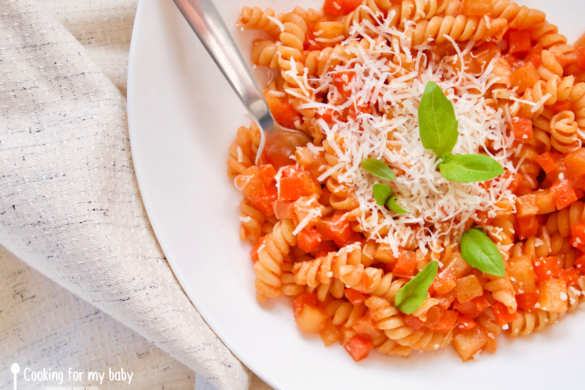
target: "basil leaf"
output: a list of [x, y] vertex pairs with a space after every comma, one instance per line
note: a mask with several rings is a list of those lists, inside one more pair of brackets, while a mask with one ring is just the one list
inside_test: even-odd
[[387, 164], [380, 160], [374, 159], [364, 159], [361, 163], [361, 167], [368, 172], [373, 175], [381, 179], [391, 181], [395, 179], [395, 175], [393, 171], [389, 168]]
[[400, 311], [406, 314], [410, 314], [417, 310], [428, 296], [428, 290], [432, 283], [438, 271], [438, 262], [434, 261], [431, 261], [412, 279], [403, 286], [395, 295], [394, 304]]
[[392, 196], [387, 200], [386, 205], [386, 207], [390, 210], [398, 214], [404, 214], [409, 212], [406, 210], [397, 203], [396, 196]]
[[481, 154], [470, 154], [466, 155], [449, 155], [439, 165], [440, 173], [447, 179], [451, 181], [465, 183], [484, 181], [492, 179], [504, 173], [504, 169], [499, 163], [489, 156]]
[[457, 141], [458, 135], [458, 124], [452, 103], [447, 98], [439, 86], [433, 82], [428, 82], [425, 88], [418, 110], [419, 134], [424, 147], [434, 152], [437, 156], [441, 157], [451, 152]]
[[495, 243], [489, 238], [485, 232], [477, 228], [471, 228], [463, 234], [460, 243], [460, 249], [462, 257], [470, 266], [488, 274], [501, 277], [505, 275], [505, 270], [502, 257]]
[[377, 183], [372, 186], [373, 194], [374, 198], [377, 204], [381, 206], [384, 206], [386, 202], [392, 193], [392, 189], [387, 185], [385, 184]]

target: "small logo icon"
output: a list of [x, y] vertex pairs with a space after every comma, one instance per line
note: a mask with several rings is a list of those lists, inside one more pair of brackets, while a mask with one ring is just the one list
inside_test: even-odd
[[17, 385], [18, 375], [20, 372], [20, 367], [18, 363], [13, 363], [10, 369], [13, 375], [13, 390], [17, 390]]

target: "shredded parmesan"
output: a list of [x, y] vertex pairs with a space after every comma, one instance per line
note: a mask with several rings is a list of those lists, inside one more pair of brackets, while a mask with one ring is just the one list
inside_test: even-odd
[[[448, 39], [455, 48], [456, 56], [436, 58], [423, 46], [413, 49], [406, 35], [389, 25], [389, 16], [374, 15], [381, 20], [376, 26], [366, 20], [351, 26], [351, 36], [342, 43], [352, 57], [319, 77], [308, 78], [306, 73], [300, 77], [291, 69], [287, 75], [298, 79], [300, 86], [307, 85], [307, 91], [287, 89], [286, 92], [307, 102], [300, 108], [312, 108], [323, 114], [328, 108], [339, 112], [353, 106], [358, 113], [354, 119], [336, 120], [331, 125], [320, 119], [317, 123], [338, 160], [338, 164], [329, 168], [317, 178], [322, 182], [334, 173], [341, 183], [352, 187], [359, 202], [359, 223], [368, 238], [388, 244], [395, 254], [400, 248], [414, 243], [425, 253], [433, 244], [459, 234], [482, 214], [495, 217], [499, 211], [498, 205], [505, 203], [514, 205], [514, 194], [508, 189], [514, 175], [503, 175], [490, 181], [488, 186], [483, 183], [457, 183], [448, 181], [438, 172], [438, 158], [422, 146], [418, 125], [418, 107], [426, 84], [430, 81], [437, 82], [453, 105], [459, 125], [459, 136], [453, 153], [462, 154], [484, 153], [491, 156], [510, 172], [515, 172], [512, 157], [513, 136], [507, 129], [505, 111], [491, 107], [484, 97], [493, 83], [489, 73], [493, 67], [490, 63], [480, 75], [465, 73], [463, 58], [471, 48], [471, 44], [462, 50], [454, 40]], [[364, 158], [376, 158], [385, 161], [398, 175], [390, 184], [401, 206], [408, 210], [408, 214], [396, 215], [375, 203], [371, 187], [377, 180], [359, 167]], [[348, 84], [352, 95], [347, 99], [343, 99], [333, 82], [336, 75], [351, 70], [355, 75]], [[309, 90], [314, 93], [326, 93], [329, 103], [320, 103], [307, 98]], [[357, 107], [374, 106], [383, 114], [360, 113]], [[350, 44], [358, 39], [367, 40], [370, 46]], [[300, 231], [304, 226], [302, 221], [295, 231]]]

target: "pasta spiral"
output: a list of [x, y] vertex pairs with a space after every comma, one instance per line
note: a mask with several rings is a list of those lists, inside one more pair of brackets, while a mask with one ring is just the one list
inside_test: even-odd
[[280, 276], [282, 272], [281, 267], [285, 257], [289, 253], [290, 247], [295, 245], [296, 239], [293, 233], [293, 226], [291, 220], [282, 220], [275, 225], [272, 231], [263, 239], [263, 243], [258, 250], [258, 259], [254, 265], [254, 270], [256, 274], [256, 279], [255, 284], [257, 292], [257, 298], [261, 302], [268, 298], [275, 298], [281, 295], [281, 283]]
[[248, 200], [244, 199], [240, 205], [240, 238], [243, 240], [248, 240], [254, 244], [258, 242], [263, 232], [263, 226], [265, 219], [264, 214], [251, 205]]
[[568, 237], [571, 233], [570, 228], [573, 225], [585, 222], [585, 202], [581, 201], [576, 201], [568, 207], [549, 215], [546, 224], [546, 229], [550, 232], [557, 232], [564, 238]]
[[251, 59], [253, 64], [259, 66], [267, 67], [271, 69], [278, 69], [280, 65], [279, 64], [279, 46], [273, 42], [269, 40], [257, 40], [253, 42], [251, 53]]
[[396, 356], [405, 358], [410, 356], [412, 349], [409, 347], [403, 346], [390, 339], [386, 339], [381, 345], [377, 347], [377, 351], [387, 356]]
[[507, 26], [507, 20], [502, 18], [492, 19], [486, 22], [486, 18], [468, 17], [461, 15], [456, 16], [446, 16], [444, 17], [436, 16], [428, 21], [424, 21], [417, 23], [413, 31], [410, 31], [411, 38], [414, 45], [419, 45], [431, 39], [435, 40], [438, 43], [447, 42], [447, 36], [457, 41], [484, 40], [498, 36], [504, 33]]
[[357, 319], [361, 318], [365, 313], [367, 309], [364, 304], [354, 305], [344, 300], [333, 300], [325, 304], [324, 312], [331, 320], [332, 324], [336, 326], [351, 327]]
[[542, 330], [546, 327], [555, 323], [562, 315], [558, 313], [549, 312], [540, 310], [536, 310], [535, 312], [528, 312], [518, 313], [515, 320], [510, 323], [509, 334], [514, 337], [521, 336], [526, 336]]
[[485, 284], [484, 288], [492, 293], [492, 297], [496, 300], [504, 304], [510, 313], [515, 313], [517, 310], [517, 304], [515, 296], [515, 292], [511, 282], [506, 276], [501, 278], [497, 278]]
[[530, 29], [532, 40], [541, 45], [545, 49], [553, 48], [557, 46], [566, 44], [567, 38], [563, 35], [558, 32], [558, 28], [554, 25], [545, 21], [541, 23]]
[[296, 263], [293, 268], [293, 273], [295, 277], [295, 282], [300, 285], [306, 285], [310, 287], [316, 287], [320, 284], [329, 284], [334, 276], [339, 274], [339, 268], [347, 264], [359, 264], [361, 260], [361, 249], [359, 245], [351, 245], [343, 248], [336, 252], [331, 252], [326, 255], [313, 260]]
[[233, 177], [244, 172], [248, 168], [254, 164], [261, 136], [259, 129], [254, 123], [249, 127], [242, 126], [238, 128], [236, 138], [229, 147], [228, 168], [228, 173], [230, 177]]
[[407, 281], [403, 279], [394, 280], [391, 273], [384, 274], [383, 270], [375, 267], [364, 267], [363, 264], [348, 264], [340, 267], [336, 275], [344, 284], [361, 292], [382, 297], [391, 301], [399, 290]]
[[546, 16], [544, 12], [526, 7], [527, 6], [521, 6], [509, 0], [492, 0], [492, 11], [490, 16], [496, 18], [504, 18], [508, 21], [511, 28], [525, 29], [539, 23], [544, 22]]
[[450, 343], [452, 336], [451, 332], [444, 334], [436, 332], [421, 330], [414, 330], [406, 325], [403, 320], [398, 309], [390, 305], [386, 299], [378, 297], [371, 297], [366, 300], [366, 305], [369, 309], [370, 314], [375, 326], [379, 329], [383, 330], [388, 339], [392, 340], [403, 346], [409, 347], [413, 349], [428, 351], [441, 349], [445, 347]]
[[241, 11], [238, 23], [242, 28], [262, 31], [267, 33], [276, 39], [280, 35], [281, 31], [280, 26], [276, 21], [274, 10], [268, 8], [264, 10], [259, 7], [254, 7], [244, 6]]
[[559, 113], [554, 116], [551, 121], [551, 144], [553, 148], [562, 153], [567, 153], [578, 149], [581, 145], [578, 135], [578, 125], [575, 119], [575, 114], [571, 111], [567, 110]]

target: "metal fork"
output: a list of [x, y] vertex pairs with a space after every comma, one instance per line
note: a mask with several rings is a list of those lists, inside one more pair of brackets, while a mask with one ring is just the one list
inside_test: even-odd
[[221, 17], [211, 0], [173, 0], [231, 86], [249, 112], [259, 128], [263, 130], [261, 140], [256, 157], [257, 162], [265, 146], [265, 138], [268, 138], [268, 144], [274, 144], [291, 155], [297, 146], [301, 146], [309, 142], [308, 136], [300, 131], [283, 127], [275, 121], [261, 92], [244, 61]]

